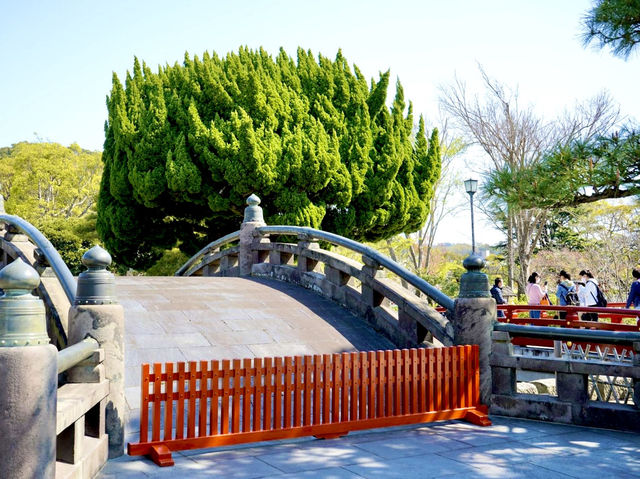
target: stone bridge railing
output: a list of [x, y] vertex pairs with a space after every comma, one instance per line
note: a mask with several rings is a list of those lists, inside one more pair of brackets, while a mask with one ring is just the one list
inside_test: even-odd
[[[421, 278], [372, 248], [344, 237], [312, 228], [291, 226], [267, 226], [263, 220], [258, 198], [254, 194], [247, 200], [248, 206], [241, 229], [209, 244], [188, 261], [175, 275], [233, 276], [248, 275], [273, 278], [297, 284], [339, 303], [367, 321], [401, 347], [411, 347], [424, 342], [449, 345], [454, 344], [454, 329], [450, 319], [454, 312], [455, 304], [453, 300]], [[445, 315], [438, 312], [412, 291], [384, 275], [389, 271], [444, 308]], [[321, 242], [339, 246], [361, 256], [360, 262], [321, 247]], [[295, 238], [296, 242], [281, 242], [281, 238]]]

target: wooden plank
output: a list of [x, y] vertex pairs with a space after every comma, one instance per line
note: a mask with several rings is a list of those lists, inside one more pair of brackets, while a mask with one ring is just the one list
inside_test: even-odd
[[359, 360], [360, 365], [359, 374], [359, 399], [358, 399], [360, 408], [359, 411], [359, 419], [367, 419], [367, 411], [368, 397], [367, 395], [369, 379], [368, 375], [369, 373], [369, 361], [367, 352], [359, 352], [360, 359]]
[[306, 355], [304, 358], [304, 374], [303, 383], [304, 387], [303, 410], [303, 425], [311, 425], [312, 398], [311, 395], [313, 383], [312, 382], [313, 367], [312, 360], [312, 356]]
[[428, 411], [435, 411], [435, 386], [436, 384], [435, 369], [437, 349], [429, 349], [428, 354], [428, 385], [429, 383], [428, 392]]
[[380, 418], [385, 416], [386, 409], [385, 405], [386, 377], [386, 353], [383, 351], [376, 351], [377, 373], [377, 397], [376, 401], [377, 411], [376, 417]]
[[148, 428], [149, 406], [149, 364], [142, 364], [141, 371], [141, 402], [140, 425], [140, 442], [144, 443], [148, 442]]
[[195, 433], [196, 411], [196, 392], [197, 370], [197, 361], [189, 361], [189, 370], [188, 375], [189, 379], [188, 402], [187, 429], [187, 437], [190, 438], [196, 437]]
[[176, 422], [176, 439], [182, 439], [184, 436], [184, 418], [185, 396], [185, 386], [187, 378], [186, 371], [186, 363], [182, 362], [178, 362], [178, 400]]
[[153, 370], [154, 374], [153, 391], [154, 400], [152, 406], [152, 441], [159, 441], [160, 439], [161, 406], [161, 387], [162, 365], [161, 363], [154, 363]]
[[279, 357], [275, 359], [275, 367], [276, 371], [275, 382], [274, 415], [274, 429], [282, 429], [282, 397], [284, 377], [283, 376], [284, 372], [283, 365], [283, 359]]
[[292, 424], [292, 382], [293, 368], [292, 357], [285, 357], [285, 370], [284, 397], [284, 428], [290, 428]]
[[403, 404], [402, 413], [405, 414], [411, 414], [411, 373], [411, 363], [410, 352], [407, 348], [402, 350], [403, 372], [403, 391], [402, 406]]
[[402, 350], [394, 350], [395, 371], [395, 375], [394, 391], [395, 395], [394, 400], [394, 414], [399, 415], [403, 414], [402, 410], [403, 404], [402, 395], [403, 367], [402, 354]]
[[393, 353], [393, 351], [389, 350], [385, 352], [385, 357], [387, 373], [386, 376], [386, 391], [385, 412], [384, 416], [388, 417], [393, 415], [394, 395], [395, 369], [394, 367], [395, 363]]
[[435, 379], [435, 384], [436, 390], [434, 391], [435, 395], [435, 410], [442, 410], [444, 401], [443, 400], [444, 387], [443, 382], [444, 377], [443, 370], [443, 348], [436, 348]]
[[323, 365], [324, 369], [323, 374], [323, 381], [324, 387], [322, 399], [323, 406], [322, 417], [322, 424], [327, 424], [331, 423], [331, 418], [330, 414], [331, 408], [332, 376], [332, 356], [328, 354], [323, 354]]
[[427, 379], [428, 365], [427, 350], [423, 348], [418, 350], [419, 362], [419, 412], [423, 412], [427, 411], [427, 396], [428, 392], [427, 388], [428, 386]]
[[264, 423], [263, 430], [272, 430], [272, 403], [273, 387], [272, 387], [275, 370], [273, 367], [272, 358], [265, 358], [264, 361], [265, 370], [264, 385], [264, 404], [263, 415]]
[[294, 403], [294, 426], [298, 427], [302, 425], [301, 416], [302, 418], [302, 403], [301, 405], [303, 388], [302, 378], [303, 370], [303, 356], [295, 356], [293, 365], [294, 375], [294, 385], [293, 389]]
[[352, 352], [350, 355], [350, 381], [351, 385], [350, 390], [350, 418], [353, 422], [358, 419], [358, 405], [360, 374], [360, 365], [358, 353]]
[[411, 408], [410, 412], [414, 414], [418, 413], [420, 409], [419, 408], [419, 364], [418, 349], [412, 349], [411, 352]]
[[349, 414], [349, 410], [350, 380], [350, 372], [351, 366], [350, 357], [349, 353], [342, 353], [342, 366], [341, 403], [341, 414], [340, 421], [344, 422], [348, 421]]
[[478, 345], [473, 345], [473, 359], [474, 385], [473, 406], [477, 406], [481, 404], [480, 399], [480, 389], [479, 356], [479, 349]]
[[211, 363], [211, 399], [210, 408], [209, 431], [209, 435], [213, 436], [219, 434], [218, 422], [219, 414], [219, 383], [220, 375], [219, 360], [212, 360]]
[[334, 354], [333, 357], [332, 386], [332, 423], [338, 423], [340, 420], [340, 399], [341, 379], [342, 363], [340, 354]]
[[377, 363], [375, 351], [369, 351], [368, 353], [368, 404], [367, 417], [368, 419], [376, 417], [376, 393], [378, 389]]
[[231, 371], [230, 360], [222, 360], [222, 388], [221, 415], [221, 434], [229, 434], [229, 415], [230, 391]]
[[473, 352], [474, 354], [473, 347], [469, 346], [467, 358], [467, 399], [469, 407], [474, 405], [473, 378], [474, 380], [473, 371]]
[[207, 407], [209, 387], [208, 386], [208, 379], [209, 375], [208, 368], [208, 361], [200, 361], [199, 397], [199, 412], [198, 437], [207, 436]]
[[254, 358], [254, 363], [255, 373], [254, 377], [253, 398], [253, 408], [252, 425], [253, 423], [252, 431], [258, 431], [263, 430], [262, 421], [262, 415], [263, 407], [262, 405], [264, 393], [263, 383], [264, 375], [262, 363], [262, 358]]
[[251, 429], [251, 407], [252, 379], [252, 375], [251, 371], [252, 361], [250, 358], [243, 359], [242, 376], [242, 429], [243, 432], [249, 432]]
[[241, 363], [241, 359], [234, 359], [233, 362], [232, 372], [233, 376], [233, 395], [232, 400], [231, 423], [231, 432], [236, 433], [240, 431], [240, 415], [241, 417], [240, 398], [242, 393], [241, 386], [242, 386]]
[[452, 348], [451, 355], [451, 373], [452, 379], [451, 383], [452, 389], [452, 403], [451, 408], [455, 409], [455, 408], [459, 407], [460, 402], [459, 393], [459, 370], [458, 366], [459, 360], [459, 352], [461, 349], [461, 347], [457, 346]]
[[172, 439], [173, 415], [173, 385], [174, 381], [173, 372], [173, 363], [165, 363], [165, 372], [166, 376], [165, 385], [166, 398], [165, 402], [164, 431], [164, 439]]
[[323, 383], [322, 379], [323, 369], [322, 355], [314, 355], [313, 364], [314, 371], [313, 372], [313, 404], [312, 423], [315, 425], [321, 424], [322, 389]]
[[443, 409], [451, 409], [451, 356], [452, 348], [443, 348], [443, 364], [444, 378], [443, 382], [444, 386], [443, 400]]

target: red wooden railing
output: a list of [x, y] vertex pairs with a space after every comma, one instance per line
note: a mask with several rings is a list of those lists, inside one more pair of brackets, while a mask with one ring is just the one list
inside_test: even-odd
[[128, 454], [133, 455], [148, 455], [160, 466], [173, 465], [171, 451], [313, 435], [319, 438], [339, 437], [353, 430], [453, 419], [463, 419], [479, 425], [490, 425], [486, 407], [480, 404], [479, 389], [478, 347], [474, 345], [432, 349], [396, 350], [278, 358], [266, 358], [178, 363], [154, 364], [152, 373], [148, 364], [142, 364], [142, 388], [140, 418], [140, 442], [128, 444]]

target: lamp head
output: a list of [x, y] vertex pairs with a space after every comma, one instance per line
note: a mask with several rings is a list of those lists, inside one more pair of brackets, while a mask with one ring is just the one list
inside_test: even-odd
[[478, 185], [478, 181], [474, 179], [469, 179], [464, 181], [465, 187], [466, 192], [471, 195], [472, 195], [477, 192]]

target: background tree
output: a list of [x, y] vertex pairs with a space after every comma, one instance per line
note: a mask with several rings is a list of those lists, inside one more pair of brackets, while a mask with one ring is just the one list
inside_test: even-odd
[[102, 170], [101, 153], [81, 149], [76, 143], [66, 147], [56, 143], [29, 143], [23, 142], [1, 150], [4, 157], [0, 159], [0, 193], [6, 198], [5, 207], [8, 213], [22, 217], [41, 230], [56, 248], [75, 275], [83, 269], [81, 262], [81, 254], [99, 240], [95, 231], [96, 214], [95, 207]]
[[399, 81], [391, 108], [386, 105], [389, 71], [369, 85], [357, 67], [351, 69], [339, 51], [334, 61], [299, 49], [296, 62], [283, 51], [274, 59], [262, 50], [254, 51], [244, 48], [223, 58], [205, 53], [202, 58], [185, 56], [184, 64], [161, 67], [156, 74], [136, 59], [123, 87], [116, 74], [108, 101], [108, 120], [105, 125], [104, 170], [98, 205], [98, 231], [109, 250], [128, 265], [147, 267], [164, 250], [177, 245], [189, 254], [207, 242], [238, 228], [246, 197], [255, 191], [261, 198], [268, 224], [310, 225], [360, 240], [374, 240], [417, 230], [425, 222], [434, 183], [441, 171], [437, 134], [427, 134], [423, 127], [412, 142], [413, 117], [411, 104], [407, 105]]
[[622, 57], [626, 59], [640, 41], [640, 0], [599, 0], [594, 3], [593, 8], [586, 13], [583, 22], [583, 39], [585, 46], [594, 41], [599, 42], [600, 48], [609, 47], [614, 55]]
[[[465, 84], [458, 80], [452, 85], [441, 89], [441, 106], [453, 117], [470, 142], [480, 146], [489, 159], [489, 166], [484, 173], [486, 179], [481, 198], [482, 204], [491, 221], [505, 233], [508, 265], [508, 283], [511, 287], [515, 278], [521, 295], [529, 273], [529, 264], [549, 216], [548, 210], [521, 200], [521, 195], [532, 186], [520, 176], [520, 172], [529, 170], [540, 163], [546, 153], [559, 145], [566, 145], [577, 139], [588, 141], [606, 132], [617, 121], [618, 112], [606, 95], [601, 95], [552, 121], [546, 121], [535, 113], [531, 107], [520, 107], [517, 94], [491, 78], [480, 68], [486, 93], [482, 100], [469, 94]], [[515, 274], [516, 258], [518, 262], [517, 278]]]

